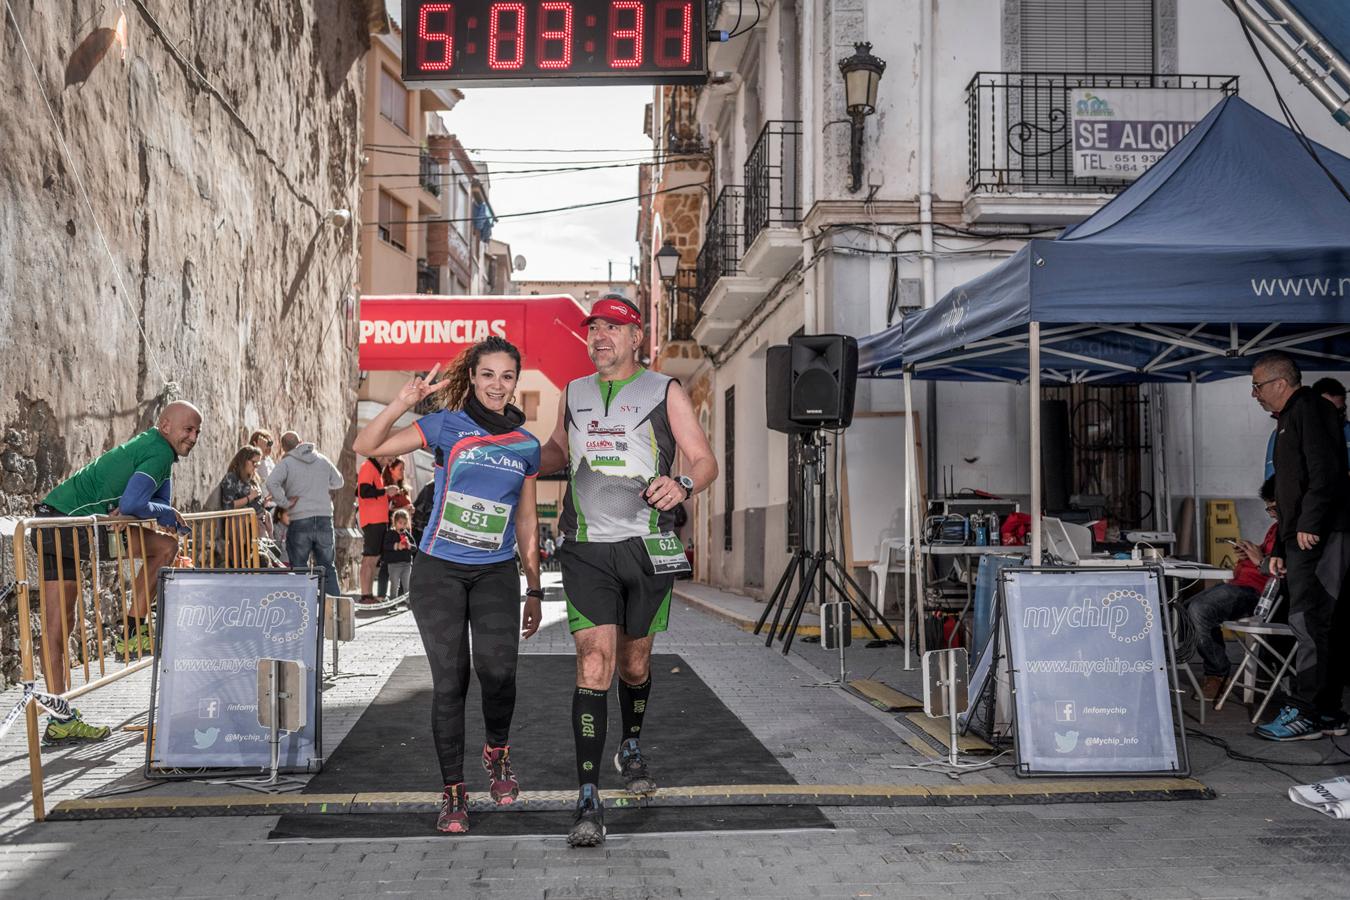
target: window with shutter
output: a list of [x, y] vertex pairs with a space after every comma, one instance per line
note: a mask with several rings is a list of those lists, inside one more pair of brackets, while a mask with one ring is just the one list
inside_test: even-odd
[[1020, 0], [1021, 71], [1033, 72], [1150, 73], [1155, 69], [1155, 17], [1154, 0]]

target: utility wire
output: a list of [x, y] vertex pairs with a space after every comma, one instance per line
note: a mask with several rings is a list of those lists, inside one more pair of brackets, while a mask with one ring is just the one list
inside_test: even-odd
[[162, 380], [164, 393], [170, 397], [176, 394], [178, 386], [168, 375], [154, 351], [138, 312], [131, 304], [131, 294], [123, 280], [119, 262], [112, 252], [80, 171], [63, 136], [60, 121], [43, 87], [41, 77], [28, 48], [21, 25], [9, 0], [4, 0], [6, 10], [14, 26], [17, 39], [35, 81], [36, 89], [42, 98], [54, 127], [54, 133], [62, 156], [73, 177], [80, 196], [93, 224], [100, 243], [110, 263], [117, 286], [117, 291], [140, 335], [146, 350], [147, 358]]
[[[490, 217], [494, 220], [525, 217], [570, 211], [631, 202], [670, 192], [689, 190], [687, 186], [679, 186], [642, 193], [630, 196], [570, 205], [552, 208], [511, 213], [495, 213]], [[429, 217], [421, 219], [392, 220], [363, 223], [363, 227], [395, 225], [419, 225], [469, 223], [476, 221], [474, 217], [452, 218]]]
[[1270, 85], [1287, 125], [1294, 134], [1303, 148], [1346, 200], [1350, 202], [1350, 194], [1338, 178], [1323, 162], [1286, 103], [1258, 47], [1245, 19], [1234, 8], [1234, 13], [1237, 17], [1247, 41]]

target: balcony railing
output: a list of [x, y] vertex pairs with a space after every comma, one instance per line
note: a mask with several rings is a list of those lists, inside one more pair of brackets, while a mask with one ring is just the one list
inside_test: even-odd
[[693, 331], [699, 314], [695, 294], [698, 278], [698, 270], [693, 268], [682, 268], [677, 271], [675, 290], [667, 295], [669, 299], [665, 317], [666, 326], [664, 338], [665, 343], [694, 340]]
[[711, 208], [705, 230], [704, 241], [697, 258], [696, 302], [701, 311], [702, 305], [718, 279], [739, 273], [745, 245], [744, 239], [743, 186], [724, 186]]
[[748, 156], [744, 168], [745, 192], [745, 245], [750, 246], [763, 228], [784, 226], [795, 227], [801, 220], [800, 158], [801, 154], [802, 126], [800, 121], [770, 121], [765, 126]]
[[417, 294], [439, 294], [439, 270], [431, 267], [425, 259], [417, 259]]
[[1080, 88], [1160, 88], [1216, 91], [1228, 96], [1238, 92], [1238, 80], [1236, 76], [1099, 73], [980, 72], [968, 83], [966, 94], [969, 122], [970, 192], [1071, 192], [1114, 193], [1124, 189], [1128, 181], [1073, 176], [1072, 137], [1070, 130], [1070, 91]]
[[439, 196], [442, 189], [442, 175], [440, 163], [427, 153], [422, 153], [419, 158], [419, 182], [422, 187], [434, 196]]

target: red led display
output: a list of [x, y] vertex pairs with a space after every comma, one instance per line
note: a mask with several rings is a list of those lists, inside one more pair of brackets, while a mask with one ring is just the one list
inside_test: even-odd
[[622, 83], [689, 84], [706, 82], [706, 0], [438, 0], [403, 0], [403, 79], [410, 83], [427, 82], [450, 85], [475, 81], [507, 85], [538, 83]]

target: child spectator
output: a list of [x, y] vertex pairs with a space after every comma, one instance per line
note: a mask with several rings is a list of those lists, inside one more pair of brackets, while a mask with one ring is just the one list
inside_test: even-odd
[[407, 509], [399, 509], [394, 512], [390, 530], [386, 533], [382, 560], [388, 569], [390, 582], [389, 597], [396, 598], [408, 594], [412, 561], [416, 545], [411, 530], [411, 518]]
[[287, 566], [291, 565], [287, 548], [286, 536], [290, 521], [289, 511], [278, 506], [273, 509], [272, 519], [273, 525], [273, 538], [279, 558]]

